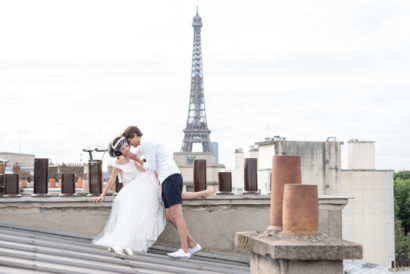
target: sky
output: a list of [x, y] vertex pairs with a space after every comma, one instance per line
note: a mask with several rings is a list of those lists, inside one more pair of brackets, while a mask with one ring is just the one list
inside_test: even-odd
[[[254, 143], [276, 135], [292, 140], [323, 141], [330, 136], [336, 136], [337, 140], [345, 142], [352, 138], [376, 142], [376, 169], [410, 170], [410, 2], [398, 0], [291, 1], [261, 0], [199, 0], [104, 1], [98, 0], [43, 1], [3, 0], [0, 4], [0, 111], [2, 115], [0, 131], [0, 151], [29, 153], [48, 158], [57, 163], [84, 162], [89, 158], [81, 149], [95, 144], [105, 146], [129, 125], [138, 125], [145, 135], [160, 141], [171, 152], [180, 151], [188, 110], [193, 35], [192, 20], [198, 3], [203, 22], [202, 35], [202, 51], [204, 70], [204, 86], [208, 126], [212, 132], [211, 141], [219, 142], [219, 160], [229, 168], [234, 168], [234, 149], [243, 147], [246, 152]], [[342, 167], [346, 167], [347, 156], [344, 151]], [[105, 162], [112, 161], [105, 155]]]

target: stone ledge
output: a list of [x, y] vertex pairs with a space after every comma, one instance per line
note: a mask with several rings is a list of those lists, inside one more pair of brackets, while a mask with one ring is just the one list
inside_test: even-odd
[[298, 260], [333, 260], [356, 259], [361, 259], [363, 251], [361, 245], [340, 239], [331, 238], [323, 234], [320, 234], [316, 236], [310, 236], [286, 235], [280, 232], [264, 232], [262, 233], [254, 231], [249, 232], [237, 232], [235, 235], [235, 245], [241, 249], [258, 255], [265, 256], [269, 255], [273, 259]]
[[[202, 246], [206, 250], [210, 252], [232, 256], [247, 257], [246, 253], [234, 246], [235, 232], [250, 230], [264, 230], [269, 226], [270, 214], [270, 195], [214, 195], [207, 198], [201, 198], [190, 200], [184, 200], [183, 210], [185, 219], [192, 235]], [[104, 202], [96, 204], [91, 202], [92, 198], [83, 196], [73, 197], [51, 197], [45, 198], [25, 196], [20, 198], [0, 198], [0, 220], [7, 223], [62, 231], [70, 233], [79, 233], [94, 237], [102, 231], [108, 217], [115, 196], [107, 196]], [[319, 230], [335, 237], [341, 237], [341, 211], [349, 199], [342, 197], [334, 197], [330, 199], [319, 200]], [[179, 247], [178, 232], [168, 223], [164, 232], [158, 240], [158, 244], [170, 247]]]
[[[253, 194], [246, 195], [213, 195], [209, 197], [205, 198], [197, 198], [189, 200], [184, 200], [183, 203], [185, 205], [195, 204], [198, 202], [209, 202], [210, 204], [215, 203], [219, 204], [223, 201], [236, 201], [257, 202], [255, 201], [262, 202], [265, 204], [270, 204], [271, 195]], [[57, 197], [53, 196], [47, 197], [39, 197], [24, 196], [17, 198], [8, 198], [0, 197], [0, 203], [34, 202], [42, 203], [43, 202], [59, 203], [72, 202], [77, 202], [92, 201], [93, 197], [79, 196], [75, 196]], [[325, 203], [340, 204], [342, 205], [347, 204], [348, 200], [353, 198], [345, 196], [337, 196], [319, 195], [319, 203]], [[105, 197], [105, 201], [102, 203], [108, 202], [112, 202], [116, 196], [111, 195]]]
[[[9, 207], [18, 207], [22, 208], [31, 207], [100, 207], [111, 207], [112, 203], [116, 196], [106, 196], [104, 202], [96, 204], [92, 202], [93, 197], [80, 196], [72, 197], [56, 197], [52, 196], [48, 197], [38, 197], [25, 196], [18, 198], [0, 198], [0, 208]], [[205, 198], [197, 198], [183, 201], [183, 205], [188, 208], [197, 207], [208, 207], [231, 206], [266, 206], [270, 207], [270, 195], [257, 195], [252, 194], [248, 195], [215, 195]], [[319, 196], [319, 201], [320, 209], [337, 210], [341, 210], [348, 202], [348, 197], [330, 196]]]

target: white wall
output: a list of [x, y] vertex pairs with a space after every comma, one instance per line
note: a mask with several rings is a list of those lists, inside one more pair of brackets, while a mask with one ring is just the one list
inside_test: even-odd
[[375, 146], [374, 142], [366, 141], [348, 141], [348, 169], [363, 169], [361, 170], [375, 169]]
[[319, 195], [335, 195], [337, 190], [337, 186], [339, 183], [339, 176], [341, 164], [341, 142], [324, 142], [290, 141], [278, 141], [276, 144], [276, 151], [277, 155], [300, 155], [301, 157], [302, 184], [314, 184], [318, 185], [318, 189]]
[[6, 164], [9, 166], [13, 166], [13, 165], [16, 161], [22, 167], [34, 167], [34, 163], [35, 155], [33, 154], [12, 153], [5, 152], [0, 152], [0, 159], [10, 161]]
[[230, 170], [228, 171], [232, 172], [232, 187], [234, 194], [240, 194], [243, 192], [244, 186], [244, 170], [242, 169], [236, 169], [234, 170]]
[[[249, 158], [254, 158], [258, 159], [259, 153], [259, 151], [255, 149], [254, 150], [250, 150], [249, 153]], [[259, 163], [258, 161], [258, 165], [259, 167]]]
[[393, 194], [393, 171], [364, 171], [342, 170], [340, 175], [341, 180], [338, 189], [337, 195], [353, 197], [343, 211], [343, 239], [359, 243], [363, 245], [363, 262], [390, 265], [392, 260], [394, 260], [394, 216], [393, 203], [394, 199]]
[[[206, 172], [206, 179], [207, 185], [218, 185], [218, 174], [221, 169], [225, 166], [221, 165], [223, 166], [216, 164], [210, 164], [212, 165], [207, 165]], [[178, 165], [178, 167], [180, 171], [183, 178], [184, 184], [193, 184], [193, 166], [185, 165]]]
[[235, 170], [244, 169], [244, 154], [242, 150], [239, 150], [235, 151], [234, 155], [235, 159]]
[[271, 169], [259, 169], [257, 173], [258, 181], [258, 189], [260, 189], [261, 193], [262, 194], [266, 194], [270, 193], [271, 174]]
[[275, 154], [275, 145], [273, 144], [269, 144], [271, 145], [267, 145], [259, 146], [259, 150], [258, 165], [259, 169], [271, 169], [272, 167], [272, 161], [273, 157]]
[[[262, 193], [269, 193], [269, 184], [267, 180], [272, 167], [272, 159], [274, 155], [282, 155], [283, 153], [287, 155], [301, 155], [302, 183], [307, 184], [318, 184], [319, 195], [335, 195], [337, 185], [339, 182], [339, 175], [341, 163], [341, 142], [316, 142], [294, 141], [273, 141], [275, 142], [263, 144], [264, 142], [259, 143], [258, 152], [258, 187]], [[243, 161], [242, 154], [235, 152], [236, 165], [236, 169], [232, 171], [233, 188], [243, 188]], [[241, 169], [241, 175], [238, 174], [234, 175], [235, 171], [237, 174]]]

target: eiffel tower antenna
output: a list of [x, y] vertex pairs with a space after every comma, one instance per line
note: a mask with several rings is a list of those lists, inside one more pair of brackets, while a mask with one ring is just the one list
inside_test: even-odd
[[194, 31], [191, 77], [191, 87], [187, 121], [185, 130], [183, 130], [184, 134], [184, 140], [181, 148], [181, 152], [192, 152], [193, 143], [202, 143], [202, 152], [209, 152], [213, 153], [209, 135], [212, 132], [208, 129], [205, 108], [205, 103], [203, 83], [203, 68], [202, 61], [201, 38], [202, 19], [199, 15], [197, 5], [197, 12], [192, 24]]

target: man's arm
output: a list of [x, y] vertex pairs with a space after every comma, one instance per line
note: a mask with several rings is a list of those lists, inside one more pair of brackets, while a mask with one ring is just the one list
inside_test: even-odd
[[145, 169], [153, 172], [156, 171], [156, 164], [157, 148], [156, 144], [150, 143], [146, 143], [143, 151], [142, 152], [144, 155], [146, 160], [147, 161], [143, 163], [143, 166]]
[[132, 159], [139, 163], [142, 167], [144, 164], [144, 162], [135, 154], [131, 152], [129, 152], [126, 156], [127, 158]]
[[[153, 172], [156, 171], [156, 162], [157, 146], [154, 144], [150, 143], [146, 143], [145, 142], [143, 151], [138, 149], [137, 154], [136, 154], [129, 152], [127, 155], [127, 157], [136, 161], [141, 165], [142, 165], [145, 170], [148, 170]], [[146, 162], [142, 161], [139, 156], [144, 155]]]

